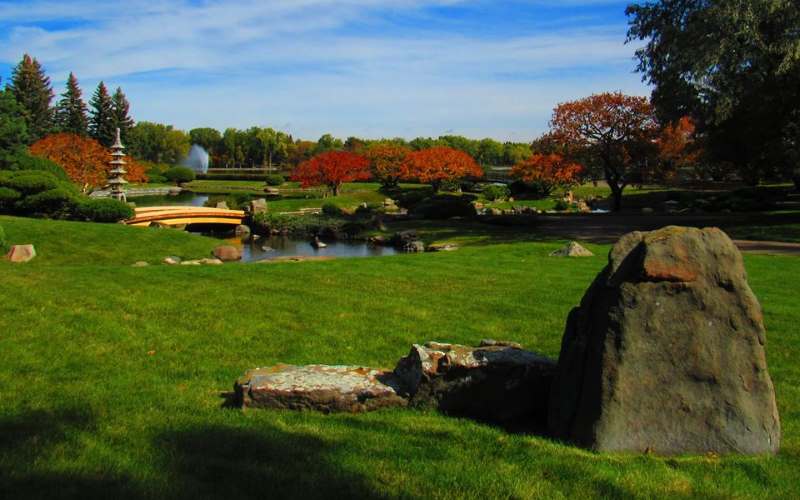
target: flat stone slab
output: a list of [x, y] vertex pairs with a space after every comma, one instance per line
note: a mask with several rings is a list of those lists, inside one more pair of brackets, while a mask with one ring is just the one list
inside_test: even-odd
[[408, 402], [398, 394], [398, 386], [395, 376], [390, 372], [371, 368], [352, 366], [308, 365], [299, 366], [295, 365], [280, 364], [271, 367], [249, 370], [234, 385], [236, 400], [242, 407], [251, 407], [298, 410], [314, 410], [326, 412], [364, 412], [389, 407], [405, 406]]

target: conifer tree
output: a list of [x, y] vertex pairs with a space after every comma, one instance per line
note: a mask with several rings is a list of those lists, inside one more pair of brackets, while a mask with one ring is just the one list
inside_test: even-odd
[[129, 115], [130, 106], [125, 94], [119, 86], [112, 97], [113, 104], [114, 122], [114, 127], [120, 129], [120, 134], [123, 144], [125, 144], [127, 140], [127, 133], [134, 125], [134, 120]]
[[105, 146], [108, 147], [112, 145], [115, 139], [116, 132], [113, 101], [104, 83], [101, 80], [90, 102], [91, 108], [91, 116], [89, 122], [89, 128], [90, 136]]
[[30, 141], [35, 141], [52, 131], [53, 121], [53, 111], [50, 106], [54, 94], [50, 82], [39, 62], [26, 53], [20, 62], [13, 70], [11, 81], [8, 87], [22, 108], [26, 121]]
[[88, 132], [87, 106], [82, 99], [82, 93], [77, 80], [73, 73], [70, 73], [66, 86], [66, 91], [62, 94], [62, 98], [57, 105], [56, 110], [56, 123], [62, 132], [67, 132], [82, 136], [86, 136]]

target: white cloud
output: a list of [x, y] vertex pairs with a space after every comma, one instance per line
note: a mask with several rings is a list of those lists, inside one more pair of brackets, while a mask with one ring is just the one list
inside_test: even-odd
[[[188, 128], [207, 124], [218, 127], [293, 123], [291, 133], [312, 138], [324, 132], [370, 136], [439, 134], [449, 129], [471, 136], [493, 135], [499, 138], [528, 139], [545, 129], [550, 108], [557, 102], [610, 88], [641, 94], [647, 91], [631, 72], [633, 47], [623, 45], [624, 26], [602, 24], [505, 38], [469, 36], [461, 33], [395, 29], [384, 17], [388, 12], [409, 14], [421, 8], [464, 3], [456, 0], [293, 0], [154, 3], [136, 0], [114, 4], [87, 2], [34, 2], [25, 6], [0, 1], [0, 24], [9, 26], [5, 40], [0, 34], [0, 59], [12, 64], [26, 51], [40, 59], [57, 83], [73, 70], [87, 89], [101, 79], [123, 85], [131, 98], [136, 118], [168, 122]], [[584, 5], [605, 2], [585, 0], [569, 2]], [[372, 28], [365, 33], [353, 27]]]

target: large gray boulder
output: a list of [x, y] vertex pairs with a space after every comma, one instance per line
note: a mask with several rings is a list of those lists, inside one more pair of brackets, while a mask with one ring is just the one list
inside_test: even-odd
[[599, 451], [650, 451], [661, 454], [702, 453], [776, 453], [780, 445], [780, 426], [774, 393], [765, 358], [765, 332], [759, 303], [748, 285], [741, 255], [726, 234], [715, 228], [703, 229], [668, 227], [648, 233], [636, 232], [623, 236], [610, 252], [608, 264], [590, 286], [579, 305], [568, 317], [549, 409], [549, 429], [556, 436]]
[[409, 354], [399, 361], [394, 371], [404, 395], [409, 398], [412, 406], [420, 408], [435, 408], [446, 413], [502, 423], [516, 423], [524, 420], [528, 424], [545, 425], [550, 386], [556, 370], [555, 362], [532, 352], [524, 350], [517, 344], [484, 340], [478, 348], [455, 344], [431, 342], [422, 345], [413, 345]]
[[312, 410], [327, 412], [358, 412], [369, 411], [388, 407], [405, 406], [408, 402], [398, 394], [395, 378], [391, 373], [371, 368], [347, 366], [311, 365], [301, 366], [281, 364], [266, 368], [258, 368], [247, 372], [234, 384], [235, 401], [243, 407], [273, 408], [277, 409]]

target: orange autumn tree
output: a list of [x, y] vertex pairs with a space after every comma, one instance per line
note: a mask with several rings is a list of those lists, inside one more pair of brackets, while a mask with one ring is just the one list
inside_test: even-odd
[[550, 154], [535, 154], [530, 158], [515, 165], [511, 171], [511, 176], [533, 185], [541, 195], [547, 196], [557, 187], [566, 187], [577, 183], [584, 169], [577, 163], [569, 161], [559, 154], [554, 153]]
[[574, 153], [588, 169], [593, 170], [604, 177], [612, 193], [613, 210], [621, 209], [623, 189], [632, 183], [641, 182], [641, 173], [651, 163], [658, 126], [654, 111], [647, 98], [627, 95], [617, 92], [597, 94], [575, 101], [559, 104], [554, 110], [550, 125], [553, 136], [566, 145], [566, 150]]
[[[102, 186], [106, 183], [111, 158], [110, 152], [94, 139], [69, 133], [59, 133], [43, 138], [30, 146], [30, 154], [51, 160], [63, 168], [71, 180], [80, 186], [83, 193], [87, 192], [92, 188]], [[146, 178], [143, 167], [133, 160], [128, 158], [126, 179], [132, 182], [145, 182]]]
[[483, 171], [471, 156], [461, 151], [445, 146], [438, 146], [409, 153], [403, 165], [402, 178], [430, 184], [437, 193], [443, 182], [454, 181], [468, 177], [483, 177]]
[[372, 174], [384, 187], [396, 187], [403, 175], [403, 167], [410, 150], [402, 146], [391, 144], [383, 144], [379, 143], [371, 146], [366, 150], [365, 155], [369, 161]]
[[660, 133], [656, 140], [656, 144], [658, 148], [659, 170], [651, 175], [655, 180], [664, 181], [671, 181], [676, 178], [679, 169], [696, 166], [702, 155], [702, 149], [699, 143], [695, 138], [696, 128], [694, 121], [689, 116], [684, 116], [674, 123], [669, 123], [662, 128]]
[[370, 179], [369, 161], [361, 155], [345, 151], [329, 151], [317, 155], [310, 159], [299, 164], [292, 173], [291, 179], [300, 182], [302, 188], [321, 185], [327, 186], [334, 196], [338, 196], [342, 183]]

